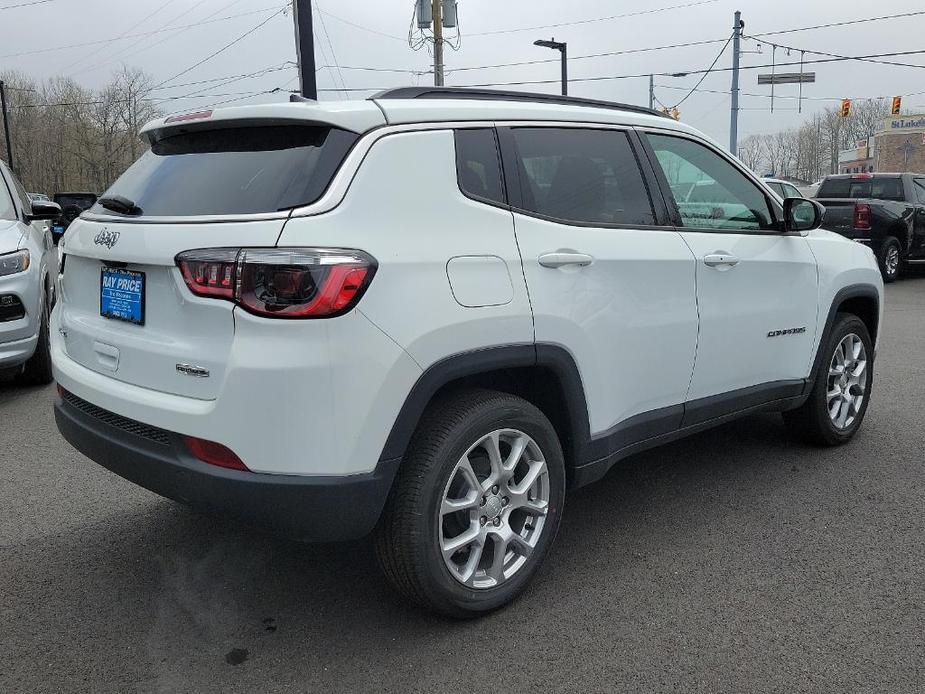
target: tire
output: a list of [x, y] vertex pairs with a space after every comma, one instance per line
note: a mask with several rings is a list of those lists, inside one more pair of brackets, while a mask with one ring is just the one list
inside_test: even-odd
[[898, 240], [894, 237], [887, 237], [882, 243], [877, 255], [878, 265], [882, 275], [884, 283], [891, 283], [898, 279], [901, 273], [902, 267], [902, 249]]
[[[563, 454], [553, 426], [539, 409], [519, 397], [494, 391], [472, 389], [442, 396], [430, 405], [412, 439], [375, 534], [376, 555], [386, 578], [403, 597], [418, 605], [455, 618], [477, 617], [508, 604], [523, 590], [542, 563], [558, 531], [564, 499], [565, 477]], [[513, 445], [526, 445], [513, 468], [512, 479], [504, 482], [505, 471], [496, 487], [488, 482], [489, 471], [502, 469], [489, 463], [488, 449], [494, 445], [503, 464], [509, 462]], [[442, 513], [445, 501], [464, 500], [470, 506], [458, 511]], [[475, 538], [454, 551], [452, 545], [470, 537]], [[535, 476], [536, 481], [528, 484], [527, 475]]]
[[35, 352], [25, 364], [23, 370], [18, 379], [20, 383], [27, 385], [46, 385], [52, 382], [53, 378], [50, 348], [49, 322], [49, 298], [47, 288], [42, 294], [42, 313], [40, 318], [41, 322], [39, 332], [39, 337]]
[[[873, 347], [865, 323], [852, 314], [838, 313], [829, 336], [825, 343], [820, 346], [822, 357], [812, 390], [806, 402], [797, 409], [783, 413], [786, 423], [803, 440], [817, 445], [834, 446], [845, 444], [853, 437], [861, 425], [869, 405], [873, 376]], [[863, 365], [858, 369], [858, 360], [853, 353], [849, 355], [846, 382], [837, 374], [839, 367], [839, 351], [843, 343], [862, 347]], [[862, 396], [859, 403], [848, 404], [841, 397], [829, 395], [837, 388], [841, 393], [847, 380], [849, 392]]]

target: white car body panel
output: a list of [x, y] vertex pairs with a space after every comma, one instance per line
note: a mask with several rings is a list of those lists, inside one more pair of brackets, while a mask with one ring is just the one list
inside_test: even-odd
[[[490, 346], [533, 343], [533, 323], [510, 212], [470, 200], [461, 193], [457, 184], [453, 132], [446, 129], [414, 133], [397, 133], [378, 140], [367, 155], [342, 204], [328, 214], [303, 219], [294, 217], [286, 226], [278, 243], [282, 246], [316, 245], [358, 247], [379, 260], [379, 268], [371, 287], [357, 308], [406, 350], [423, 369], [446, 357]], [[506, 263], [512, 287], [499, 286], [493, 305], [473, 308], [460, 305], [454, 298], [446, 270], [451, 258], [476, 255], [493, 257], [484, 263], [492, 266], [498, 257]], [[413, 210], [414, 225], [408, 223], [408, 211]]]
[[[515, 222], [534, 314], [537, 342], [564, 346], [574, 358], [581, 374], [587, 401], [592, 435], [602, 432], [637, 414], [683, 403], [690, 381], [697, 341], [697, 307], [693, 256], [677, 232], [568, 226], [515, 213]], [[538, 259], [542, 254], [574, 249], [595, 259], [589, 266], [541, 267]]]
[[[817, 276], [815, 260], [806, 239], [800, 236], [698, 232], [683, 230], [681, 234], [696, 258], [697, 292], [700, 323], [696, 363], [687, 400], [695, 400], [767, 383], [802, 379], [808, 375], [807, 366], [818, 325]], [[736, 266], [707, 267], [703, 257], [712, 254], [731, 255], [739, 260]], [[772, 330], [805, 329], [802, 333], [768, 337]]]

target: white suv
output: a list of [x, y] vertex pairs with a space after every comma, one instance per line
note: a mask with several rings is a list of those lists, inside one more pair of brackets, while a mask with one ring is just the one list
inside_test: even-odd
[[53, 298], [53, 287], [49, 278], [54, 277], [54, 269], [48, 267], [52, 259], [50, 234], [44, 221], [59, 216], [61, 207], [47, 200], [31, 200], [28, 194], [4, 162], [0, 161], [0, 380], [15, 376], [21, 383], [33, 385], [48, 384], [53, 379], [49, 343], [49, 311]]
[[[817, 229], [822, 208], [812, 200], [779, 200], [741, 164], [693, 129], [645, 109], [561, 97], [445, 89], [407, 88], [348, 103], [299, 102], [208, 111], [152, 122], [142, 131], [152, 146], [66, 234], [52, 338], [59, 429], [76, 448], [112, 471], [166, 497], [255, 521], [307, 540], [341, 540], [374, 533], [382, 569], [401, 594], [449, 615], [472, 615], [498, 608], [522, 590], [549, 551], [560, 521], [566, 490], [598, 480], [618, 459], [756, 410], [780, 410], [802, 435], [825, 445], [845, 443], [857, 432], [867, 407], [882, 306], [882, 282], [870, 249]], [[695, 202], [685, 196], [695, 184], [702, 188]]]

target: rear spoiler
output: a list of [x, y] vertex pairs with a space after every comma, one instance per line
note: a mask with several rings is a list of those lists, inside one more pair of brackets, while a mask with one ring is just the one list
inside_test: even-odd
[[172, 134], [186, 132], [234, 127], [247, 127], [271, 125], [324, 125], [360, 134], [387, 124], [382, 112], [374, 103], [366, 101], [320, 103], [300, 98], [296, 102], [231, 107], [214, 110], [204, 110], [175, 114], [149, 122], [139, 131], [142, 137], [152, 144]]

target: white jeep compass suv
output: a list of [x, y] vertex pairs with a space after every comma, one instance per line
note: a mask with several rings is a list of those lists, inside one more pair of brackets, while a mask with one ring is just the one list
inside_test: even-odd
[[404, 88], [354, 102], [320, 104], [307, 101], [207, 111], [158, 120], [142, 129], [151, 147], [66, 234], [52, 334], [57, 423], [65, 438], [91, 459], [139, 485], [181, 502], [255, 521], [306, 540], [343, 540], [372, 534], [385, 575], [406, 597], [449, 615], [476, 615], [503, 605], [525, 587], [549, 550], [560, 522], [566, 490], [597, 480], [617, 461], [642, 450], [759, 410], [779, 410], [802, 436], [823, 445], [844, 444], [857, 432], [868, 405], [882, 306], [882, 282], [870, 249], [818, 229], [823, 209], [811, 200], [778, 200], [749, 170], [695, 130], [646, 109], [563, 97], [452, 89]]

